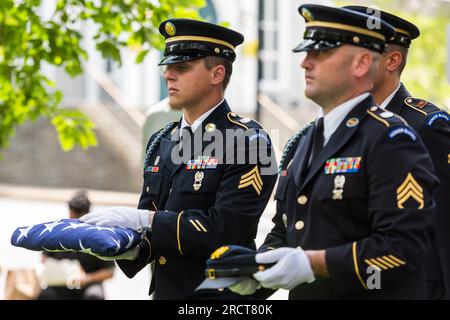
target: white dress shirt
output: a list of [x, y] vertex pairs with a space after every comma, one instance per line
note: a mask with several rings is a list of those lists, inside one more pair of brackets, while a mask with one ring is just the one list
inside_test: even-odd
[[351, 110], [359, 103], [369, 96], [371, 94], [367, 92], [360, 95], [347, 101], [336, 107], [330, 112], [324, 116], [324, 146], [326, 145], [332, 135], [336, 130], [340, 124]]
[[379, 107], [384, 110], [386, 107], [390, 102], [399, 89], [401, 85], [401, 82], [396, 89], [385, 99]]
[[[222, 99], [218, 104], [204, 113], [198, 118], [190, 125], [189, 124], [186, 120], [184, 114], [183, 115], [181, 123], [181, 129], [186, 128], [184, 127], [190, 126], [193, 133], [202, 123], [218, 106], [223, 103], [224, 99]], [[180, 129], [180, 133], [181, 135], [181, 131]]]

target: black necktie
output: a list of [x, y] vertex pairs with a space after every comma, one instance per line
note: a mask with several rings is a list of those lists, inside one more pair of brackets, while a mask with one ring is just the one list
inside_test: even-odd
[[182, 129], [181, 136], [182, 137], [181, 146], [183, 150], [183, 159], [189, 159], [192, 157], [194, 148], [194, 135], [190, 126], [187, 126]]
[[323, 147], [324, 143], [324, 138], [323, 134], [324, 128], [324, 118], [322, 117], [318, 119], [316, 124], [314, 128], [313, 145], [312, 144], [311, 159], [310, 164], [317, 159], [318, 154], [319, 154]]

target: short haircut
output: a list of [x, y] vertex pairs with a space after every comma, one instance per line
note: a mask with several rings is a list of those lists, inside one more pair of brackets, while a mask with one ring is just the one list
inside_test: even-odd
[[68, 202], [69, 208], [70, 210], [79, 215], [83, 215], [89, 212], [91, 203], [90, 202], [85, 191], [80, 191], [75, 194], [75, 196]]
[[402, 56], [402, 60], [397, 70], [398, 72], [398, 74], [400, 77], [403, 71], [406, 66], [409, 49], [402, 46], [397, 45], [393, 44], [389, 44], [387, 47], [386, 52], [384, 52], [388, 54], [393, 52], [396, 51], [400, 52]]
[[208, 56], [204, 58], [205, 65], [208, 70], [218, 65], [223, 65], [225, 69], [225, 74], [224, 79], [222, 84], [223, 86], [223, 90], [225, 91], [229, 83], [233, 69], [232, 64], [233, 63], [221, 57], [213, 56]]

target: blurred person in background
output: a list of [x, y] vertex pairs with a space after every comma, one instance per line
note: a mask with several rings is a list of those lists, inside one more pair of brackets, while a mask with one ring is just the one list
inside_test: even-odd
[[[43, 262], [44, 268], [40, 274], [44, 277], [43, 282], [49, 285], [38, 295], [38, 300], [105, 300], [102, 282], [113, 277], [115, 265], [113, 261], [104, 261], [88, 254], [77, 252], [43, 252]], [[91, 204], [85, 192], [80, 190], [68, 203], [69, 211], [69, 217], [72, 219], [78, 219], [90, 211]]]

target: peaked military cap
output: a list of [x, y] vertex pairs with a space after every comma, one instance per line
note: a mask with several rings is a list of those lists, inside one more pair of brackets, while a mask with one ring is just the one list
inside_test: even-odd
[[420, 32], [417, 26], [408, 21], [390, 13], [373, 8], [362, 6], [346, 6], [343, 8], [371, 15], [375, 15], [383, 21], [387, 22], [395, 28], [395, 33], [394, 37], [388, 38], [386, 39], [386, 43], [390, 43], [398, 45], [409, 48], [411, 41], [419, 36]]
[[386, 45], [386, 40], [394, 36], [395, 32], [394, 28], [389, 24], [381, 20], [376, 17], [342, 8], [333, 7], [311, 4], [304, 4], [297, 9], [305, 20], [306, 24], [306, 29], [304, 35], [305, 40], [292, 50], [295, 52], [308, 51], [313, 50], [320, 51], [335, 48], [345, 44], [349, 44], [364, 47], [368, 49], [382, 53], [385, 49]]
[[166, 45], [163, 58], [159, 65], [165, 65], [189, 61], [209, 56], [215, 56], [222, 57], [232, 62], [236, 59], [235, 48], [244, 41], [243, 35], [230, 29], [214, 24], [191, 19], [170, 19], [161, 23], [159, 27], [159, 32], [165, 37]]
[[227, 245], [219, 248], [212, 253], [206, 264], [205, 276], [210, 279], [214, 279], [217, 277], [226, 277], [249, 276], [258, 271], [262, 271], [267, 267], [274, 265], [272, 264], [258, 264], [255, 259], [257, 253], [256, 251], [242, 246], [234, 245]]

